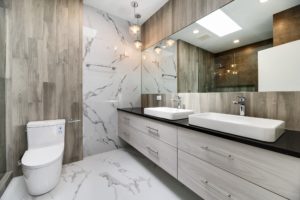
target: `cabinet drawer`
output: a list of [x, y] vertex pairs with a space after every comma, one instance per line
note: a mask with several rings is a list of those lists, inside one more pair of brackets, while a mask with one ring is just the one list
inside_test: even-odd
[[119, 112], [119, 122], [125, 124], [126, 124], [152, 137], [162, 141], [171, 145], [175, 147], [177, 147], [177, 127], [162, 123], [154, 121], [154, 120], [144, 118], [122, 112]]
[[230, 173], [216, 167], [210, 164], [184, 152], [180, 150], [178, 152], [178, 179], [196, 193], [200, 196], [206, 200], [270, 200], [285, 200], [287, 199], [280, 196], [262, 188], [253, 184]]
[[230, 172], [231, 173], [243, 178], [255, 184], [265, 188], [289, 199], [296, 200], [300, 200], [300, 160], [296, 158], [247, 145], [232, 141], [217, 137], [202, 133], [179, 128], [178, 133], [178, 148], [183, 151], [187, 152], [213, 165]]
[[119, 123], [119, 136], [143, 154], [148, 158], [174, 177], [177, 178], [177, 149], [174, 147], [154, 138], [147, 135], [127, 125], [125, 125], [121, 123]]

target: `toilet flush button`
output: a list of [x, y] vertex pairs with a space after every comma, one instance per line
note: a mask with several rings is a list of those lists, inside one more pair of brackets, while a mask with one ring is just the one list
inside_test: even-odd
[[58, 136], [59, 135], [63, 134], [63, 127], [62, 126], [58, 126], [57, 131]]

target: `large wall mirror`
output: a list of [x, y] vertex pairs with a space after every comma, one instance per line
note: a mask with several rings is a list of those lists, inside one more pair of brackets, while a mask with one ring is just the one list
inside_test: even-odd
[[300, 81], [298, 77], [300, 73], [299, 57], [300, 45], [300, 15], [300, 0], [234, 0], [233, 2], [199, 20], [148, 49], [142, 50], [142, 94], [163, 93], [187, 93], [251, 91], [300, 91]]

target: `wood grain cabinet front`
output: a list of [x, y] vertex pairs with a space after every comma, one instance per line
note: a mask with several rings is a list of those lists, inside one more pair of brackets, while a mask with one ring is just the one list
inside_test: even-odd
[[149, 136], [157, 139], [177, 148], [177, 127], [163, 123], [153, 120], [140, 117], [130, 114], [119, 112], [119, 122], [125, 124], [126, 124], [131, 127], [138, 130], [143, 133]]
[[193, 156], [180, 150], [178, 152], [178, 178], [181, 182], [192, 190], [197, 194], [206, 200], [285, 200], [287, 199], [260, 187], [247, 181], [221, 169], [212, 165]]
[[298, 158], [278, 153], [211, 135], [187, 129], [139, 116], [123, 112], [119, 112], [119, 136], [159, 166], [196, 193], [205, 200], [282, 200], [286, 199], [293, 200], [300, 200], [300, 159]]
[[207, 134], [186, 129], [178, 128], [178, 148], [183, 151], [193, 155], [198, 158], [215, 166], [231, 173], [257, 185], [292, 200], [300, 200], [300, 160], [297, 158], [281, 154], [247, 145]]
[[[127, 122], [125, 123], [122, 122], [122, 119], [119, 118], [119, 136], [129, 144], [139, 151], [152, 161], [171, 175], [177, 179], [177, 147], [172, 146], [152, 136], [148, 136], [148, 132], [143, 132], [138, 129], [131, 126]], [[133, 119], [131, 115], [119, 115], [119, 117], [124, 118], [125, 117], [131, 120]], [[177, 130], [175, 134], [177, 140]], [[126, 118], [125, 121], [129, 121]]]

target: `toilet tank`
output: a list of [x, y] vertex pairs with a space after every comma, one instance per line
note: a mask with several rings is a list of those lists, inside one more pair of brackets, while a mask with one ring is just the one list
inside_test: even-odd
[[59, 120], [39, 121], [35, 121], [27, 123], [27, 131], [28, 149], [39, 148], [47, 146], [55, 145], [60, 144], [64, 144], [65, 132], [65, 122], [64, 118]]

